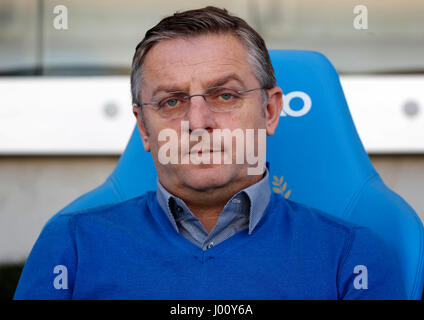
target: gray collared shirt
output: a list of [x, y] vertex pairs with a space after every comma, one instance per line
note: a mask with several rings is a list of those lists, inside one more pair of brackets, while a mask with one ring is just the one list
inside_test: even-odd
[[213, 229], [209, 234], [197, 217], [192, 213], [183, 200], [173, 195], [166, 190], [157, 179], [157, 196], [158, 202], [177, 232], [180, 233], [190, 241], [204, 250], [210, 248], [227, 239], [236, 233], [248, 227], [249, 234], [251, 234], [261, 218], [269, 202], [271, 193], [269, 182], [269, 175], [267, 167], [266, 169], [265, 176], [258, 182], [244, 189], [237, 193], [229, 200], [220, 214], [217, 223]]

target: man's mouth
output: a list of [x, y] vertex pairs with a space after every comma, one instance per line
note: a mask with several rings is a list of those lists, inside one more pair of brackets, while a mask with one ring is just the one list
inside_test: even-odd
[[225, 151], [221, 150], [195, 150], [188, 153], [187, 156], [191, 157], [192, 156], [196, 156], [200, 157], [207, 156], [213, 157], [211, 156], [219, 153], [223, 153]]
[[194, 150], [196, 151], [191, 151], [190, 154], [195, 154], [210, 153], [219, 152], [223, 152], [223, 150], [196, 150], [198, 151]]

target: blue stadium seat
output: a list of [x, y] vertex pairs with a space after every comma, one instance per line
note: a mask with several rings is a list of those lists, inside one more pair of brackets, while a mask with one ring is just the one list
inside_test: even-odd
[[[378, 234], [395, 249], [401, 262], [405, 286], [409, 299], [420, 299], [423, 290], [424, 270], [424, 238], [423, 225], [412, 208], [398, 195], [387, 187], [373, 167], [357, 133], [349, 111], [337, 73], [326, 57], [319, 53], [310, 51], [284, 50], [271, 50], [270, 54], [275, 70], [278, 84], [283, 90], [285, 103], [276, 134], [272, 137], [268, 137], [267, 159], [270, 163], [270, 181], [273, 191], [281, 194], [291, 200], [297, 201], [350, 221], [370, 228]], [[139, 134], [135, 127], [128, 144], [115, 169], [104, 183], [95, 189], [80, 197], [63, 209], [58, 214], [105, 204], [123, 201], [140, 195], [156, 188], [156, 174], [151, 155], [144, 151]]]

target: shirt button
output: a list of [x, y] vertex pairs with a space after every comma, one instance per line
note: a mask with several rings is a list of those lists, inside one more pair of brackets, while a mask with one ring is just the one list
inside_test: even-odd
[[177, 206], [177, 210], [180, 214], [183, 210], [184, 209], [180, 206]]
[[207, 247], [209, 249], [213, 247], [214, 245], [214, 243], [212, 242], [210, 242]]
[[235, 198], [237, 199], [233, 199], [232, 202], [235, 204], [239, 204], [241, 201], [242, 200]]

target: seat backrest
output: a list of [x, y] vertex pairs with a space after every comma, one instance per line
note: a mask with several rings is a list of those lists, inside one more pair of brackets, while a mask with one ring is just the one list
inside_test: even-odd
[[[401, 264], [406, 291], [409, 299], [419, 299], [423, 290], [424, 272], [424, 235], [422, 223], [414, 211], [402, 198], [387, 187], [373, 167], [357, 133], [349, 111], [337, 73], [329, 61], [320, 53], [309, 51], [285, 50], [270, 50], [271, 59], [275, 70], [278, 84], [284, 92], [284, 106], [276, 134], [267, 140], [267, 159], [270, 163], [270, 181], [272, 190], [292, 200], [303, 203], [344, 219], [370, 228], [395, 249]], [[144, 151], [137, 128], [135, 128], [129, 142], [114, 171], [102, 185], [77, 199], [58, 213], [67, 212], [99, 205], [123, 201], [140, 195], [156, 188], [156, 171], [150, 154]]]

